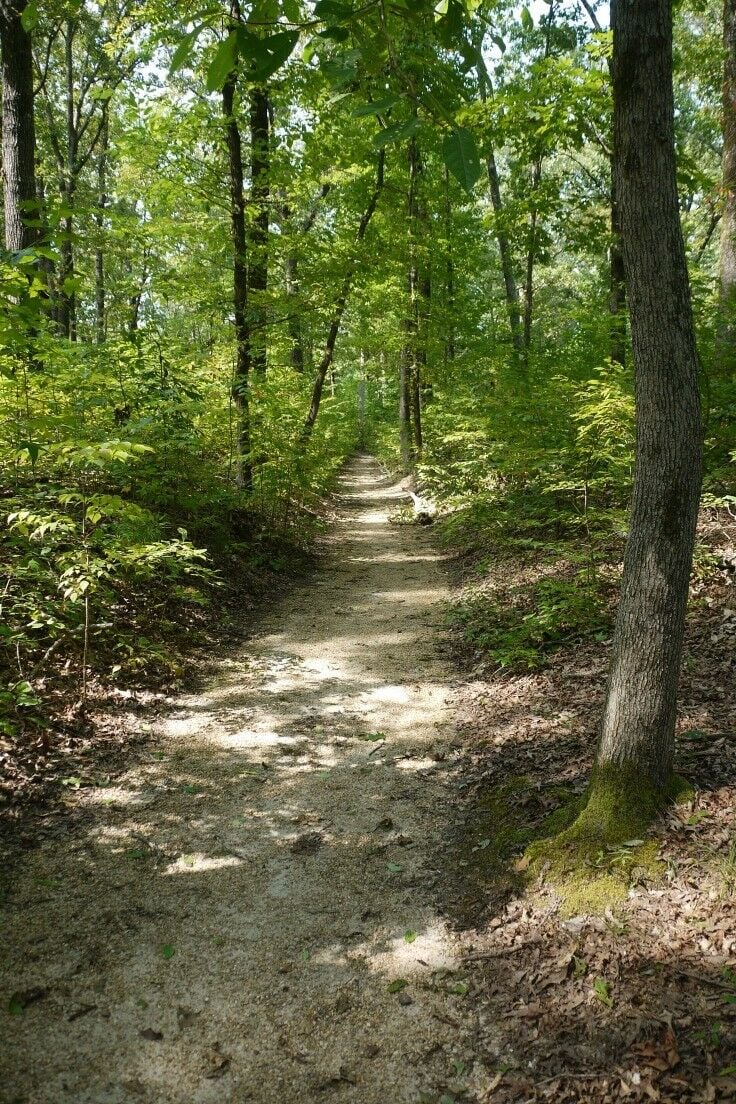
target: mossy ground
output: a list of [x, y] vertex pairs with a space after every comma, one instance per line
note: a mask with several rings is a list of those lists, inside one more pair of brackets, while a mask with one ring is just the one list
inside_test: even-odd
[[518, 776], [485, 791], [474, 804], [460, 859], [467, 879], [473, 879], [496, 895], [511, 890], [519, 892], [538, 884], [540, 878], [560, 896], [564, 915], [603, 914], [626, 899], [632, 885], [657, 883], [662, 877], [665, 867], [658, 858], [659, 840], [647, 837], [654, 817], [668, 801], [689, 799], [693, 791], [676, 776], [664, 795], [646, 797], [639, 788], [628, 786], [614, 798], [613, 789], [599, 776], [584, 795], [560, 785], [539, 789], [528, 777]]
[[648, 787], [634, 771], [600, 770], [595, 772], [587, 792], [579, 799], [560, 809], [542, 825], [538, 838], [527, 847], [524, 860], [533, 876], [543, 875], [561, 896], [564, 911], [570, 914], [601, 913], [627, 898], [631, 885], [660, 881], [665, 865], [658, 859], [659, 841], [648, 837], [652, 823], [667, 804], [688, 800], [693, 795], [690, 785], [675, 774], [661, 791]]

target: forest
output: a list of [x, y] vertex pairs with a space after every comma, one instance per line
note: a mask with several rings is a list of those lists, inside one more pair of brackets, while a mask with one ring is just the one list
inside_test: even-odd
[[14, 1104], [307, 1104], [324, 1100], [412, 1104], [734, 1100], [736, 1088], [736, 0], [257, 0], [0, 0], [3, 207], [0, 261], [0, 911], [5, 931], [0, 966], [0, 1098]]

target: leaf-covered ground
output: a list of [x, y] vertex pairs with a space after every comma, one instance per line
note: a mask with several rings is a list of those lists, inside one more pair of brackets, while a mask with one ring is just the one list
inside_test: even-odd
[[[691, 801], [674, 809], [654, 829], [644, 864], [636, 862], [640, 844], [599, 855], [565, 887], [549, 884], [544, 867], [531, 875], [524, 853], [527, 843], [545, 833], [583, 790], [590, 771], [605, 684], [608, 642], [584, 635], [580, 641], [550, 649], [543, 669], [521, 675], [499, 670], [478, 651], [469, 655], [476, 668], [454, 700], [463, 744], [454, 775], [461, 806], [448, 847], [447, 882], [452, 883], [450, 913], [464, 934], [470, 989], [476, 1016], [475, 1058], [497, 1071], [491, 1100], [504, 1104], [523, 1101], [709, 1101], [733, 1099], [736, 1094], [736, 701], [734, 550], [735, 525], [727, 514], [712, 512], [702, 517], [700, 564], [693, 587], [678, 727], [677, 768], [695, 787]], [[486, 582], [502, 604], [545, 570], [540, 557], [499, 546]]]
[[[678, 767], [695, 785], [694, 795], [655, 826], [651, 841], [600, 854], [563, 890], [524, 857], [527, 845], [561, 822], [584, 789], [593, 755], [607, 662], [607, 632], [585, 622], [577, 641], [551, 640], [541, 668], [519, 675], [466, 650], [473, 667], [461, 679], [438, 615], [448, 596], [434, 529], [388, 523], [403, 494], [365, 457], [346, 471], [324, 559], [316, 575], [273, 603], [251, 640], [217, 659], [199, 691], [135, 702], [106, 721], [111, 754], [100, 759], [94, 742], [73, 748], [75, 769], [64, 775], [63, 802], [23, 826], [6, 845], [0, 1065], [3, 1098], [16, 1104], [385, 1103], [413, 1104], [644, 1101], [703, 1102], [733, 1099], [736, 1089], [736, 852], [733, 839], [736, 775], [732, 530], [721, 516], [703, 518], [704, 567], [695, 580], [679, 727]], [[550, 568], [541, 553], [497, 547], [481, 580], [501, 609]], [[575, 576], [562, 557], [553, 570]]]

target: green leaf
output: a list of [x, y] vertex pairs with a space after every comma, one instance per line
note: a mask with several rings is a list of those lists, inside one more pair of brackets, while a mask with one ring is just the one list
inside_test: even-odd
[[526, 32], [534, 29], [534, 22], [528, 7], [524, 6], [521, 10], [520, 17], [522, 27]]
[[331, 25], [316, 33], [322, 38], [339, 42], [346, 41], [349, 37], [350, 33], [347, 28], [335, 25]]
[[469, 987], [467, 983], [463, 982], [459, 982], [450, 987], [450, 992], [456, 995], [464, 996], [468, 993]]
[[418, 119], [413, 118], [404, 123], [398, 123], [383, 129], [375, 136], [373, 140], [374, 144], [377, 148], [381, 148], [388, 144], [398, 142], [411, 137], [417, 133], [420, 123]]
[[382, 99], [361, 105], [352, 112], [353, 117], [357, 118], [375, 115], [382, 114], [388, 111], [400, 101], [400, 97], [394, 96], [389, 96]]
[[38, 443], [30, 441], [24, 441], [19, 444], [19, 451], [26, 451], [28, 454], [32, 465], [35, 465], [36, 462], [40, 453], [40, 446]]
[[351, 18], [353, 14], [353, 10], [351, 6], [346, 4], [340, 3], [339, 0], [317, 0], [314, 9], [314, 13], [315, 17], [321, 20], [332, 18], [335, 19], [347, 19]]
[[8, 1005], [8, 1010], [11, 1015], [22, 1015], [24, 1011], [24, 1004], [18, 993], [11, 995]]
[[226, 40], [220, 43], [208, 68], [206, 79], [206, 86], [209, 91], [216, 91], [221, 90], [235, 65], [238, 45], [238, 36], [235, 32], [231, 32]]
[[32, 31], [38, 22], [39, 18], [39, 10], [38, 0], [31, 0], [22, 11], [20, 16], [22, 28], [27, 32]]
[[413, 943], [417, 938], [417, 933], [409, 928], [405, 933], [403, 937], [405, 942], [409, 944]]
[[185, 35], [179, 43], [173, 55], [169, 71], [170, 76], [174, 74], [188, 61], [191, 56], [196, 40], [203, 29], [204, 25], [201, 24]]
[[401, 978], [393, 981], [387, 986], [387, 992], [392, 993], [396, 993], [401, 991], [408, 986], [409, 982], [405, 979]]
[[393, 862], [388, 862], [387, 867], [388, 871], [392, 873], [398, 873], [403, 871], [404, 867], [400, 864]]
[[593, 984], [593, 992], [596, 998], [608, 1007], [612, 1008], [614, 1003], [611, 991], [611, 986], [609, 982], [600, 978], [596, 978]]
[[169, 944], [163, 944], [161, 950], [161, 952], [164, 959], [169, 960], [173, 957], [175, 953], [175, 949], [173, 945]]
[[241, 27], [236, 31], [238, 49], [242, 57], [252, 65], [248, 75], [250, 80], [260, 84], [274, 74], [285, 62], [291, 54], [299, 39], [299, 31], [284, 31], [262, 38]]
[[481, 175], [481, 168], [479, 156], [474, 138], [470, 131], [461, 127], [447, 135], [444, 140], [442, 150], [444, 162], [449, 170], [456, 178], [467, 193], [471, 193], [474, 185]]

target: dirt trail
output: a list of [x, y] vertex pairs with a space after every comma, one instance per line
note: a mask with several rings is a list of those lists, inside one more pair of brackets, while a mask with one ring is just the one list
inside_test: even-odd
[[148, 756], [112, 789], [82, 791], [82, 825], [30, 854], [3, 910], [2, 1008], [0, 1012], [0, 1100], [22, 1104], [94, 1104], [354, 1101], [363, 1104], [435, 1101], [452, 1092], [464, 1059], [463, 975], [456, 970], [456, 946], [434, 903], [436, 849], [449, 800], [443, 784], [443, 743], [451, 734], [445, 700], [449, 673], [433, 651], [433, 618], [444, 592], [444, 577], [430, 534], [420, 528], [390, 526], [387, 514], [404, 496], [382, 476], [376, 460], [363, 456], [351, 463], [341, 480], [339, 510], [325, 563], [313, 580], [276, 605], [256, 637], [234, 657], [221, 663], [207, 692], [181, 698], [160, 725]]

